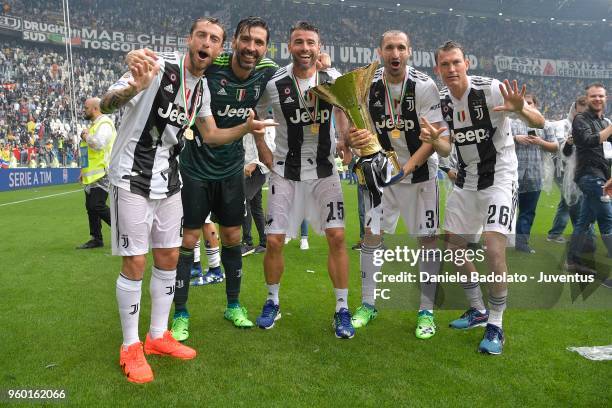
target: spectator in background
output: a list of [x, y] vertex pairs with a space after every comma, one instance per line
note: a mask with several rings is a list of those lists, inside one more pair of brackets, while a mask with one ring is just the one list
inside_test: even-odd
[[592, 83], [586, 89], [586, 93], [588, 108], [582, 113], [577, 113], [572, 123], [572, 134], [576, 148], [577, 162], [575, 180], [583, 195], [578, 220], [571, 237], [566, 264], [567, 270], [582, 273], [594, 272], [587, 266], [582, 257], [583, 250], [589, 226], [597, 220], [602, 239], [608, 251], [608, 257], [612, 256], [612, 206], [610, 198], [603, 189], [604, 185], [610, 178], [610, 166], [612, 155], [612, 125], [608, 119], [604, 117], [607, 95], [605, 86], [600, 83]]
[[[265, 220], [262, 201], [262, 188], [266, 181], [269, 170], [259, 159], [257, 148], [254, 140], [252, 134], [247, 134], [243, 139], [243, 144], [245, 152], [245, 165], [244, 169], [245, 181], [246, 213], [242, 228], [242, 256], [246, 256], [253, 253], [263, 253], [266, 249]], [[267, 129], [265, 135], [265, 140], [267, 145], [272, 153], [275, 149], [274, 138], [274, 129]], [[259, 238], [259, 245], [254, 246], [251, 232], [253, 219], [255, 223]]]
[[[512, 132], [515, 142], [515, 148], [518, 161], [518, 215], [516, 229], [516, 250], [532, 254], [536, 251], [529, 246], [529, 240], [539, 198], [543, 186], [544, 168], [543, 151], [553, 153], [558, 151], [558, 144], [555, 135], [549, 131], [531, 128], [521, 119], [512, 120]], [[528, 93], [525, 97], [525, 101], [530, 107], [537, 108], [538, 104], [536, 96]]]
[[111, 150], [116, 136], [116, 131], [112, 120], [100, 112], [100, 98], [91, 98], [86, 100], [84, 108], [84, 118], [91, 121], [90, 130], [84, 130], [81, 136], [81, 173], [80, 178], [84, 188], [86, 200], [85, 205], [88, 213], [89, 225], [91, 239], [76, 249], [90, 249], [104, 246], [101, 225], [102, 220], [110, 227], [110, 208], [105, 204], [108, 197], [109, 183], [107, 176], [107, 170], [109, 166]]
[[[558, 134], [557, 139], [560, 146], [559, 153], [554, 157], [555, 169], [555, 175], [554, 179], [561, 192], [561, 195], [552, 226], [547, 235], [547, 241], [559, 243], [565, 243], [565, 239], [562, 235], [570, 218], [574, 227], [576, 225], [580, 202], [568, 204], [566, 200], [563, 185], [563, 181], [569, 158], [574, 154], [574, 146], [573, 139], [571, 134], [572, 122], [576, 114], [584, 112], [587, 107], [587, 103], [586, 96], [579, 96], [573, 104], [567, 118], [557, 125]], [[571, 172], [575, 169], [570, 168]]]

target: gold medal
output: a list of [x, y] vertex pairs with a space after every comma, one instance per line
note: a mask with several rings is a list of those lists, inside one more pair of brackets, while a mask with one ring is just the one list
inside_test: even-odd
[[194, 138], [193, 130], [191, 128], [187, 128], [184, 133], [184, 138], [188, 140], [193, 140]]
[[399, 129], [396, 128], [391, 131], [391, 137], [395, 139], [401, 138], [400, 137], [401, 133]]
[[310, 128], [312, 134], [317, 135], [319, 134], [319, 127], [320, 127], [318, 123], [315, 123], [311, 125]]

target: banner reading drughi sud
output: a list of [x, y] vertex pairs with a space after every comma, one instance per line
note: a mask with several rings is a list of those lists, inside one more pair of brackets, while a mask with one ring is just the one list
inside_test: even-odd
[[[73, 47], [125, 52], [146, 47], [159, 52], [185, 51], [185, 37], [176, 33], [134, 33], [90, 27], [71, 28], [70, 41]], [[513, 71], [536, 76], [547, 76], [607, 79], [612, 78], [612, 62], [594, 63], [583, 61], [575, 61], [499, 56], [494, 56], [495, 66], [498, 72]], [[64, 44], [67, 38], [65, 26], [49, 21], [28, 20], [18, 17], [0, 14], [0, 32], [11, 32], [21, 36], [22, 40], [52, 44]], [[368, 64], [378, 59], [375, 47], [367, 47], [338, 44], [324, 45], [323, 50], [329, 54], [333, 64], [352, 64], [359, 66]], [[419, 69], [431, 69], [434, 65], [433, 50], [414, 50], [410, 64]], [[280, 63], [290, 61], [287, 42], [270, 42], [268, 56]], [[491, 59], [468, 54], [471, 69], [475, 70], [492, 68]], [[231, 44], [225, 43], [225, 49], [229, 51]]]
[[581, 78], [604, 79], [608, 79], [612, 78], [612, 62], [601, 62], [597, 63], [585, 61], [573, 61], [523, 57], [495, 56], [495, 65], [498, 72], [513, 71], [525, 74], [537, 76], [566, 77]]

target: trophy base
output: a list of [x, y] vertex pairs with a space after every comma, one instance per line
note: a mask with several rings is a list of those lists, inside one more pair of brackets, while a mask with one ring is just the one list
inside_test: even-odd
[[368, 185], [363, 168], [366, 163], [368, 168], [364, 171], [368, 172], [373, 171], [378, 175], [378, 179], [381, 176], [382, 168], [377, 169], [372, 166], [373, 160], [368, 159], [373, 159], [378, 155], [384, 155], [391, 164], [393, 168], [392, 175], [394, 176], [400, 173], [401, 167], [400, 168], [398, 157], [396, 152], [391, 150], [386, 152], [380, 151], [367, 156], [362, 156], [357, 163], [354, 170], [357, 176], [358, 182], [361, 185]]

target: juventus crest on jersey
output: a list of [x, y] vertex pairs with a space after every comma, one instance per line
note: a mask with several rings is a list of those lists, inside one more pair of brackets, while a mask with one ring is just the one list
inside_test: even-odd
[[[333, 106], [325, 101], [312, 99], [306, 91], [315, 85], [316, 75], [304, 81], [293, 76], [293, 63], [287, 66], [279, 69], [268, 83], [265, 91], [257, 107], [258, 115], [264, 118], [268, 108], [272, 107], [274, 118], [280, 125], [276, 129], [274, 160], [273, 171], [287, 179], [296, 181], [317, 179], [328, 177], [336, 172], [334, 164], [335, 144], [335, 133], [332, 123]], [[341, 75], [334, 69], [318, 72], [318, 85]], [[312, 125], [316, 123], [318, 127], [318, 133], [314, 133]], [[303, 95], [298, 95], [298, 86]], [[307, 107], [303, 105], [302, 101], [306, 102]]]
[[458, 168], [457, 179], [455, 185], [460, 188], [468, 190], [483, 190], [497, 182], [517, 180], [517, 160], [514, 148], [514, 142], [511, 134], [510, 121], [507, 112], [495, 112], [492, 108], [505, 104], [499, 87], [500, 82], [494, 79], [477, 76], [468, 76], [468, 88], [463, 96], [457, 100], [445, 86], [440, 92], [442, 115], [450, 130], [457, 154]]
[[[375, 73], [369, 93], [369, 112], [382, 147], [386, 150], [393, 150], [397, 153], [400, 164], [403, 165], [421, 146], [423, 142], [419, 139], [420, 131], [420, 118], [426, 118], [431, 123], [442, 122], [442, 117], [440, 111], [439, 91], [433, 80], [427, 75], [411, 67], [407, 67], [404, 83], [395, 87], [389, 84], [389, 89], [386, 89], [383, 79], [384, 73], [384, 67], [380, 67]], [[433, 153], [429, 158], [426, 166], [422, 166], [403, 180], [404, 183], [418, 183], [436, 177], [438, 161], [437, 154]], [[393, 129], [397, 129], [401, 132], [394, 137]], [[392, 110], [389, 103], [395, 104]]]
[[[183, 127], [187, 117], [181, 92], [179, 62], [183, 56], [178, 53], [164, 53], [159, 55], [160, 71], [149, 87], [137, 95], [126, 105], [111, 156], [109, 178], [112, 184], [142, 196], [154, 199], [165, 198], [180, 191], [181, 186], [177, 157], [183, 145]], [[203, 117], [206, 113], [201, 107], [210, 105], [209, 94], [206, 83], [199, 77], [194, 77], [185, 68], [186, 96], [189, 111], [196, 110], [198, 116]], [[131, 76], [128, 72], [118, 82], [111, 86], [109, 90], [120, 89], [127, 86]]]

